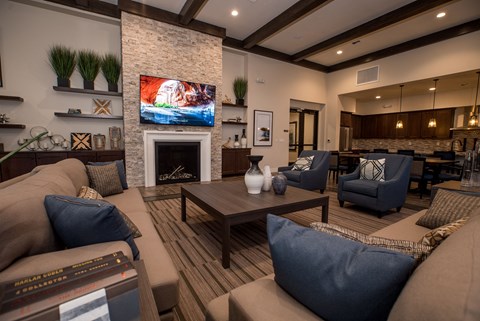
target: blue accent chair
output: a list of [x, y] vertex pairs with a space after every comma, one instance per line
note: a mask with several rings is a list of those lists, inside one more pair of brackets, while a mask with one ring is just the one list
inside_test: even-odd
[[341, 207], [343, 207], [345, 201], [377, 211], [379, 217], [383, 216], [389, 209], [396, 208], [397, 212], [400, 211], [405, 201], [408, 190], [410, 177], [410, 171], [412, 163], [412, 157], [403, 155], [391, 154], [379, 154], [373, 153], [365, 155], [364, 159], [375, 160], [385, 158], [385, 182], [370, 180], [360, 179], [360, 171], [359, 166], [350, 174], [340, 176], [338, 184], [338, 199]]
[[292, 170], [293, 166], [278, 167], [278, 172], [282, 172], [287, 178], [287, 184], [291, 186], [298, 187], [304, 189], [311, 190], [320, 189], [322, 195], [326, 187], [329, 167], [330, 156], [330, 152], [326, 151], [312, 150], [303, 150], [299, 156], [300, 157], [314, 156], [314, 158], [310, 170], [300, 171], [296, 170]]

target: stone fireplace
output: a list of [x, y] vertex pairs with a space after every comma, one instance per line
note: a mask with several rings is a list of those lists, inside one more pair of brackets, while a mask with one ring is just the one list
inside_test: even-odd
[[[211, 132], [185, 132], [181, 131], [177, 132], [166, 131], [144, 130], [144, 144], [145, 180], [145, 186], [149, 187], [157, 185], [156, 164], [156, 158], [157, 152], [156, 147], [156, 143], [169, 143], [168, 145], [186, 146], [193, 143], [199, 143], [199, 147], [200, 151], [199, 156], [200, 164], [199, 168], [200, 174], [199, 180], [203, 182], [207, 181], [211, 181]], [[174, 170], [180, 166], [187, 167], [184, 164], [174, 165]]]
[[200, 142], [155, 142], [155, 169], [156, 185], [168, 184], [185, 182], [200, 181], [200, 169], [201, 165], [200, 160]]

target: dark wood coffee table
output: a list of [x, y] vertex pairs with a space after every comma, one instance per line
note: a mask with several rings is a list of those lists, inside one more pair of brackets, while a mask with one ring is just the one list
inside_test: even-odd
[[230, 226], [253, 221], [264, 218], [269, 213], [279, 215], [320, 206], [322, 207], [322, 214], [321, 221], [326, 223], [328, 219], [329, 196], [289, 186], [288, 185], [285, 195], [275, 195], [273, 190], [255, 195], [248, 194], [243, 179], [238, 181], [216, 182], [187, 185], [181, 187], [181, 211], [182, 221], [186, 222], [186, 197], [217, 220], [223, 225], [222, 236], [222, 266], [227, 269], [230, 265]]

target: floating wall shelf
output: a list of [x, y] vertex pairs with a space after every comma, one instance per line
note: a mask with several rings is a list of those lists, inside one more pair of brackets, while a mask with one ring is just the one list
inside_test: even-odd
[[247, 123], [245, 122], [228, 121], [222, 121], [222, 124], [226, 124], [239, 125], [247, 125]]
[[52, 86], [55, 91], [65, 92], [76, 93], [84, 94], [97, 95], [101, 95], [112, 96], [121, 97], [123, 93], [106, 91], [93, 90], [77, 88], [64, 87]]
[[85, 118], [104, 119], [109, 119], [122, 120], [124, 116], [105, 115], [85, 114], [78, 114], [68, 113], [54, 112], [55, 116], [60, 117], [64, 117], [81, 118]]
[[23, 102], [25, 100], [22, 97], [14, 96], [0, 95], [0, 100], [13, 101]]
[[231, 107], [246, 108], [248, 108], [248, 106], [243, 105], [239, 105], [228, 103], [222, 103], [222, 106]]
[[26, 125], [20, 124], [13, 124], [7, 123], [5, 124], [0, 124], [0, 128], [11, 128], [22, 129], [26, 128]]

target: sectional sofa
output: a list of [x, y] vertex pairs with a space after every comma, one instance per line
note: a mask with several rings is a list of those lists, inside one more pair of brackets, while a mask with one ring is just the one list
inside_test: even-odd
[[[0, 283], [70, 265], [118, 251], [122, 252], [133, 260], [131, 249], [125, 241], [107, 242], [66, 249], [55, 233], [47, 215], [44, 203], [45, 196], [53, 194], [57, 195], [76, 196], [82, 186], [89, 186], [89, 180], [85, 165], [77, 159], [66, 159], [52, 165], [41, 166], [33, 170], [32, 172], [0, 184]], [[176, 306], [179, 297], [178, 274], [169, 255], [153, 225], [142, 198], [137, 188], [128, 188], [121, 193], [105, 197], [107, 201], [114, 204], [130, 218], [140, 231], [142, 236], [134, 239], [146, 269], [161, 320], [173, 320], [172, 308]]]
[[[472, 211], [467, 223], [442, 242], [413, 272], [394, 303], [388, 318], [389, 321], [413, 320], [432, 321], [480, 320], [480, 305], [478, 300], [480, 296], [480, 207], [476, 204], [476, 209]], [[323, 319], [294, 298], [274, 280], [273, 274], [237, 288], [224, 295], [212, 300], [207, 307], [206, 316], [206, 321], [267, 321], [274, 320], [279, 321], [286, 320], [318, 321]], [[376, 232], [372, 235], [399, 240], [407, 240], [418, 242], [430, 229], [416, 224], [417, 220], [428, 211], [424, 210]], [[452, 208], [456, 208], [456, 204], [450, 204]], [[338, 306], [337, 309], [344, 309], [344, 306]]]

